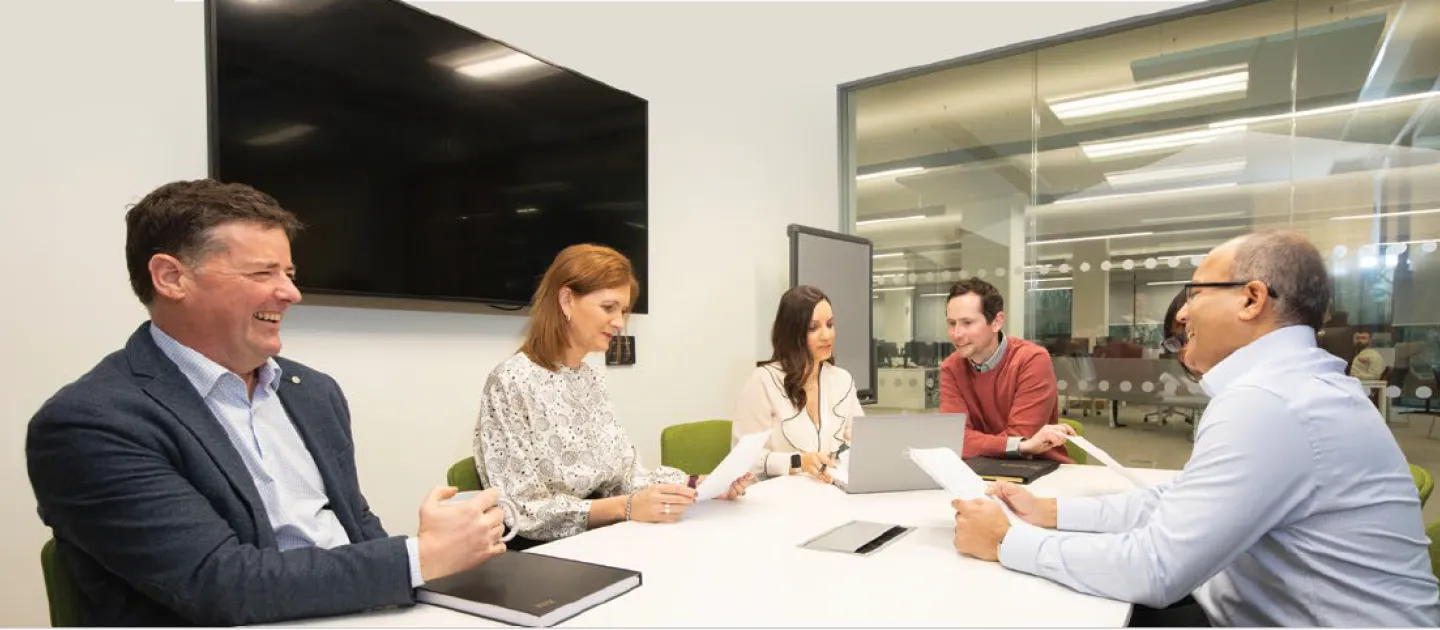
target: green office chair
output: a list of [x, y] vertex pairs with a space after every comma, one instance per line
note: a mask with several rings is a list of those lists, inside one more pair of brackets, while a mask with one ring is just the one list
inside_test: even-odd
[[1422, 467], [1410, 464], [1410, 468], [1418, 491], [1422, 508], [1424, 507], [1434, 488], [1434, 481], [1430, 472], [1426, 469]]
[[[1071, 459], [1077, 464], [1088, 464], [1088, 455], [1082, 448], [1071, 445], [1066, 449]], [[1060, 422], [1073, 428], [1076, 434], [1083, 437], [1084, 433], [1084, 425], [1078, 421], [1069, 418], [1061, 417]]]
[[447, 484], [457, 488], [459, 492], [472, 491], [477, 491], [481, 489], [481, 485], [474, 458], [473, 456], [464, 458], [451, 466], [447, 473]]
[[661, 436], [661, 465], [681, 469], [690, 474], [709, 474], [728, 455], [731, 448], [732, 423], [728, 420], [706, 420], [675, 425], [665, 428]]
[[43, 545], [40, 556], [50, 615], [51, 627], [76, 627], [81, 625], [80, 610], [81, 593], [69, 572], [56, 553], [55, 540], [52, 538]]

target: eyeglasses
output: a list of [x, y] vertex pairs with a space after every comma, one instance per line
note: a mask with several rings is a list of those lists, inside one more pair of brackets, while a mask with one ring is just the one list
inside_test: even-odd
[[1185, 295], [1187, 304], [1192, 301], [1196, 297], [1195, 289], [1200, 288], [1234, 288], [1246, 286], [1252, 282], [1260, 282], [1265, 286], [1267, 293], [1271, 298], [1276, 299], [1280, 297], [1275, 290], [1262, 282], [1257, 280], [1249, 281], [1209, 282], [1193, 282], [1182, 284]]
[[1164, 350], [1172, 354], [1177, 354], [1183, 349], [1185, 342], [1184, 335], [1181, 336], [1171, 337], [1164, 340], [1161, 345]]

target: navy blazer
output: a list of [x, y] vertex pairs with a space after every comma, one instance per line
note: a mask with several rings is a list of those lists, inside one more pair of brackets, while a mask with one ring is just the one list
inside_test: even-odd
[[58, 556], [77, 581], [82, 597], [81, 618], [86, 625], [242, 625], [357, 612], [371, 608], [414, 604], [405, 538], [388, 536], [359, 489], [346, 399], [332, 378], [297, 363], [277, 357], [284, 374], [277, 393], [318, 467], [331, 508], [353, 543], [332, 549], [303, 548], [280, 552], [262, 500], [236, 448], [189, 381], [153, 341], [147, 322], [132, 334], [123, 350], [113, 353], [77, 381], [64, 387], [44, 404], [29, 423], [26, 446], [28, 472], [43, 521], [54, 531]]

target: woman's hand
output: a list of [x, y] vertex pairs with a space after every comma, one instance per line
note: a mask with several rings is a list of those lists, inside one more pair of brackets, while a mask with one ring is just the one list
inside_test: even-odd
[[[753, 474], [747, 473], [733, 482], [726, 493], [716, 498], [723, 500], [734, 500], [744, 496], [746, 489], [755, 482]], [[697, 482], [697, 486], [704, 480], [706, 476], [702, 475]]]
[[832, 480], [825, 470], [836, 465], [834, 461], [829, 455], [815, 452], [801, 452], [801, 469], [804, 473], [828, 483]]
[[630, 498], [630, 520], [657, 523], [678, 521], [689, 505], [694, 503], [696, 494], [695, 490], [679, 484], [655, 484], [632, 494]]

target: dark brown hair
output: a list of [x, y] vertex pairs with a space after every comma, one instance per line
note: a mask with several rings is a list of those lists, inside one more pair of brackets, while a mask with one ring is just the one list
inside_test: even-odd
[[173, 256], [187, 265], [195, 265], [216, 248], [211, 234], [217, 227], [234, 222], [251, 222], [267, 228], [281, 228], [291, 240], [304, 227], [295, 216], [281, 207], [274, 198], [247, 185], [203, 179], [168, 183], [149, 193], [126, 212], [125, 219], [127, 228], [125, 254], [130, 283], [134, 292], [143, 304], [150, 305], [156, 296], [149, 270], [149, 260], [158, 253]]
[[975, 294], [980, 298], [982, 311], [987, 323], [993, 323], [996, 317], [1004, 308], [1003, 298], [996, 288], [989, 283], [978, 278], [973, 277], [953, 284], [945, 304], [958, 297], [969, 294]]
[[630, 260], [612, 248], [590, 244], [568, 246], [558, 254], [544, 275], [532, 298], [530, 318], [521, 350], [535, 363], [551, 371], [557, 370], [562, 360], [569, 341], [568, 330], [559, 302], [560, 289], [568, 287], [577, 299], [595, 291], [629, 286], [631, 305], [638, 299], [640, 288]]
[[[797, 409], [803, 409], [807, 403], [804, 385], [814, 367], [814, 360], [807, 342], [808, 331], [816, 306], [821, 302], [830, 302], [828, 296], [816, 287], [808, 285], [798, 285], [785, 292], [781, 297], [772, 328], [772, 357], [757, 364], [778, 363], [784, 373], [783, 386], [786, 396]], [[833, 356], [825, 362], [834, 365]]]
[[1183, 287], [1172, 300], [1164, 316], [1161, 333], [1161, 337], [1162, 341], [1167, 338], [1173, 336], [1171, 331], [1175, 328], [1179, 311], [1183, 308], [1187, 300], [1188, 291]]

